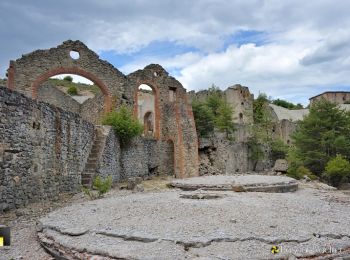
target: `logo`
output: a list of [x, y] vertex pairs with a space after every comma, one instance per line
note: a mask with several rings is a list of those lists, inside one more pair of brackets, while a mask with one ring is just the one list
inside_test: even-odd
[[10, 246], [10, 228], [8, 227], [2, 227], [4, 226], [0, 227], [0, 248], [6, 246]]
[[271, 248], [271, 252], [272, 254], [276, 254], [279, 253], [279, 247], [277, 246], [272, 246]]

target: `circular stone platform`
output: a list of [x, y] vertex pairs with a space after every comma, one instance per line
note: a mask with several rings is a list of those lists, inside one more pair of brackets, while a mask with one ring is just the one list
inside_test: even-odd
[[216, 176], [206, 176], [175, 180], [169, 183], [170, 186], [182, 189], [183, 190], [221, 190], [226, 191], [249, 192], [287, 192], [296, 191], [298, 187], [298, 183], [295, 179], [283, 176], [252, 175], [218, 175]]
[[[347, 254], [350, 249], [350, 197], [337, 191], [318, 190], [314, 188], [303, 188], [291, 193], [244, 193], [215, 191], [215, 194], [223, 194], [219, 199], [184, 199], [183, 194], [200, 193], [175, 190], [156, 192], [137, 193], [81, 203], [57, 210], [40, 219], [38, 226], [38, 234], [41, 244], [49, 250], [70, 259], [116, 259], [252, 259], [284, 259], [291, 255], [301, 257], [316, 255], [329, 256], [329, 249], [333, 254]], [[271, 253], [272, 246], [279, 246], [279, 252], [275, 255]], [[214, 193], [211, 191], [204, 191], [201, 193]]]

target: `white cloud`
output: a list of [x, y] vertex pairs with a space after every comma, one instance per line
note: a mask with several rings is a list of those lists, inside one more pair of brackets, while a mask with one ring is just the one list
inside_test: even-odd
[[[275, 0], [266, 1], [256, 0], [241, 1], [211, 0], [185, 1], [157, 0], [151, 1], [142, 0], [134, 1], [110, 0], [61, 1], [33, 0], [23, 1], [17, 0], [2, 0], [0, 5], [0, 73], [4, 76], [9, 61], [36, 49], [55, 46], [68, 39], [80, 39], [96, 52], [111, 51], [120, 54], [142, 52], [143, 48], [156, 41], [166, 41], [199, 50], [180, 54], [173, 57], [156, 56], [151, 54], [129, 64], [124, 64], [120, 69], [127, 73], [151, 63], [158, 63], [170, 70], [175, 69], [181, 72], [179, 79], [189, 89], [205, 88], [213, 83], [224, 87], [237, 83], [248, 85], [256, 94], [259, 90], [277, 97], [287, 97], [294, 100], [302, 100], [328, 86], [350, 86], [350, 48], [348, 44], [350, 37], [350, 17], [348, 13], [350, 1], [334, 0], [288, 0], [283, 1]], [[231, 43], [226, 49], [222, 50], [227, 43], [223, 40], [240, 30], [261, 31], [266, 33], [268, 44], [261, 46], [247, 43], [239, 47]]]

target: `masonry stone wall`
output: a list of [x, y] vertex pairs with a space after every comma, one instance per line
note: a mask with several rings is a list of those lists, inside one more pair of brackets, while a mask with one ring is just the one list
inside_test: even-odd
[[104, 133], [106, 136], [105, 142], [101, 156], [101, 158], [98, 158], [98, 164], [96, 174], [97, 175], [105, 178], [109, 176], [113, 176], [112, 177], [113, 182], [118, 182], [122, 180], [124, 175], [122, 171], [121, 162], [121, 151], [120, 142], [112, 128], [108, 126], [98, 126], [103, 129]]
[[324, 98], [325, 99], [333, 103], [340, 104], [350, 103], [350, 92], [338, 91], [340, 92], [325, 92], [316, 96], [310, 98], [310, 104], [311, 106], [314, 102], [319, 101]]
[[84, 169], [94, 138], [94, 125], [81, 119], [78, 115], [39, 101], [35, 101], [9, 89], [0, 87], [0, 187], [0, 211], [13, 208], [34, 201], [55, 197], [61, 192], [75, 192], [80, 189], [81, 181], [81, 173]]
[[[87, 48], [82, 42], [69, 40], [54, 48], [46, 50], [38, 50], [22, 56], [22, 58], [10, 62], [7, 86], [35, 99], [37, 98], [40, 87], [51, 76], [64, 73], [80, 75], [89, 79], [99, 86], [103, 95], [103, 106], [100, 105], [100, 97], [86, 101], [80, 108], [80, 115], [85, 119], [96, 124], [100, 123], [102, 113], [117, 109], [124, 104], [134, 108], [134, 114], [137, 119], [138, 95], [137, 97], [138, 87], [142, 84], [148, 84], [154, 91], [154, 118], [155, 123], [154, 136], [157, 142], [172, 141], [174, 145], [174, 171], [177, 178], [188, 177], [198, 175], [198, 144], [191, 104], [187, 100], [186, 90], [175, 78], [171, 77], [160, 65], [152, 64], [127, 76], [124, 75], [106, 61], [100, 60], [97, 54]], [[79, 58], [75, 59], [70, 56], [71, 51], [79, 52]]]
[[[176, 79], [172, 77], [160, 66], [155, 64], [151, 64], [142, 70], [139, 70], [127, 76], [129, 88], [125, 94], [128, 99], [134, 98], [134, 112], [137, 117], [138, 105], [138, 87], [142, 84], [146, 84], [152, 88], [155, 96], [155, 132], [154, 137], [160, 141], [166, 141], [170, 140], [174, 143], [175, 163], [175, 175], [178, 177], [189, 177], [198, 175], [198, 144], [197, 137], [193, 115], [192, 107], [188, 101], [186, 91], [180, 83]], [[174, 93], [173, 98], [169, 93]]]
[[[8, 73], [8, 88], [16, 90], [30, 97], [37, 98], [39, 88], [47, 79], [53, 76], [66, 73], [79, 75], [87, 78], [99, 86], [104, 96], [104, 106], [106, 110], [111, 110], [113, 97], [122, 96], [125, 80], [125, 76], [108, 62], [99, 59], [98, 55], [89, 49], [82, 42], [69, 40], [54, 48], [43, 50], [38, 50], [22, 56], [22, 58], [10, 62]], [[79, 52], [79, 58], [75, 59], [70, 56], [71, 51]]]
[[215, 133], [214, 137], [206, 138], [200, 138], [199, 141], [200, 170], [200, 175], [210, 175], [225, 174], [229, 175], [247, 172], [253, 170], [253, 165], [249, 157], [249, 152], [247, 143], [241, 142], [236, 142], [228, 140], [223, 133]]
[[79, 103], [75, 100], [49, 83], [45, 83], [45, 84], [41, 86], [38, 92], [38, 100], [48, 103], [61, 108], [66, 111], [69, 111], [75, 113], [79, 113], [80, 111], [80, 103]]
[[172, 142], [162, 141], [160, 142], [154, 139], [144, 138], [140, 137], [132, 140], [130, 144], [123, 147], [121, 154], [121, 160], [122, 174], [121, 179], [126, 179], [131, 177], [135, 177], [139, 176], [144, 177], [158, 175], [167, 175], [174, 176], [174, 171], [172, 167], [171, 167], [174, 163], [174, 150]]
[[79, 113], [83, 119], [84, 119], [95, 124], [101, 124], [101, 120], [103, 116], [104, 112], [104, 98], [103, 94], [100, 93], [95, 95], [95, 97], [89, 99], [80, 105], [80, 108]]

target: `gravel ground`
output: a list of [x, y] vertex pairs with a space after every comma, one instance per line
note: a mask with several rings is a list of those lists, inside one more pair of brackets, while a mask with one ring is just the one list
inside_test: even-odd
[[[216, 199], [204, 199], [205, 197], [183, 197], [184, 191], [174, 190], [167, 190], [155, 192], [138, 193], [75, 204], [55, 211], [40, 219], [40, 237], [49, 247], [68, 255], [74, 255], [78, 258], [104, 256], [96, 259], [108, 259], [112, 258], [123, 259], [266, 259], [286, 257], [312, 257], [323, 254], [323, 251], [330, 247], [339, 253], [350, 249], [350, 196], [339, 191], [334, 191], [327, 186], [303, 185], [298, 191], [291, 193], [220, 192], [215, 190]], [[273, 244], [282, 249], [277, 255], [273, 255], [270, 251]]]
[[[301, 188], [297, 193], [275, 194], [253, 193], [240, 193], [222, 192], [223, 196], [212, 200], [179, 199], [183, 191], [166, 190], [167, 180], [159, 179], [144, 182], [145, 192], [133, 194], [129, 191], [114, 189], [102, 200], [88, 201], [81, 193], [73, 196], [63, 195], [55, 202], [34, 203], [15, 211], [0, 215], [0, 223], [12, 227], [12, 248], [0, 251], [0, 259], [54, 259], [40, 247], [37, 237], [36, 226], [39, 218], [44, 225], [58, 227], [59, 232], [49, 228], [43, 229], [42, 238], [53, 237], [61, 245], [77, 249], [81, 246], [95, 245], [90, 250], [97, 255], [110, 251], [112, 256], [116, 252], [129, 258], [134, 257], [141, 259], [250, 259], [271, 258], [269, 251], [273, 242], [286, 252], [293, 251], [294, 256], [303, 256], [302, 249], [311, 248], [318, 250], [332, 243], [333, 247], [344, 248], [350, 245], [350, 194], [332, 190], [328, 186], [317, 183], [301, 184]], [[76, 254], [77, 258], [84, 259], [94, 254]], [[276, 202], [280, 210], [276, 211], [270, 207]], [[206, 214], [206, 208], [212, 208], [211, 214]], [[279, 237], [281, 241], [270, 241]], [[303, 216], [298, 217], [300, 212], [305, 212]], [[230, 207], [225, 206], [225, 201], [229, 203]], [[79, 237], [71, 235], [80, 233]], [[95, 259], [110, 259], [106, 257]]]
[[[40, 245], [37, 238], [36, 224], [39, 219], [49, 213], [57, 209], [77, 203], [81, 203], [89, 200], [81, 193], [73, 195], [63, 194], [62, 193], [57, 201], [47, 201], [36, 203], [32, 203], [25, 207], [2, 214], [0, 214], [0, 225], [3, 225], [11, 227], [11, 248], [1, 249], [0, 252], [0, 260], [18, 259], [33, 260], [44, 260], [53, 259]], [[166, 188], [166, 185], [171, 179], [167, 177], [158, 177], [148, 181], [144, 181], [143, 185], [146, 192], [148, 191], [161, 190]], [[122, 190], [118, 188], [125, 188], [126, 184], [125, 183], [121, 183], [114, 189], [109, 192], [105, 197], [113, 197], [124, 196], [131, 193], [130, 191]]]

